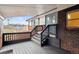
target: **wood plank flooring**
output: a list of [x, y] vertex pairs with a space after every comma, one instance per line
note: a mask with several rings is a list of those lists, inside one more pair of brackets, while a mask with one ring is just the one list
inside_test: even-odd
[[[54, 47], [49, 46], [41, 47], [41, 46], [37, 44], [32, 41], [25, 41], [27, 42], [18, 43], [5, 46], [0, 49], [0, 52], [3, 52], [9, 50], [13, 50], [12, 54], [64, 54], [65, 52], [65, 54], [69, 52], [67, 52], [62, 50]], [[11, 53], [10, 52], [10, 54], [11, 54]]]

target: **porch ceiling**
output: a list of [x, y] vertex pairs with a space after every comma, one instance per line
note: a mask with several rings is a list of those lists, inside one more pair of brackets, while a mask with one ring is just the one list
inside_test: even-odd
[[1, 14], [5, 17], [18, 16], [34, 16], [45, 12], [57, 7], [59, 11], [60, 10], [71, 6], [73, 6], [73, 4], [69, 5], [71, 4], [62, 4], [64, 5], [60, 4], [20, 4], [22, 5], [18, 4], [12, 5], [13, 4], [5, 5], [0, 4], [0, 14]]

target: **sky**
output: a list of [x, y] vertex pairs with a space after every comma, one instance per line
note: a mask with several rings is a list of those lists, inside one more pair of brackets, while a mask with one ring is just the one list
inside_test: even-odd
[[7, 18], [8, 20], [9, 18], [9, 24], [22, 24], [27, 25], [26, 20], [30, 18], [32, 18], [32, 16], [22, 16], [18, 17], [7, 17], [5, 21], [4, 22], [5, 25], [8, 24]]

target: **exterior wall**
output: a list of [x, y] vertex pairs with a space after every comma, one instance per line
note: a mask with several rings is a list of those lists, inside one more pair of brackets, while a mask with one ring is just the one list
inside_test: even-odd
[[45, 16], [41, 16], [40, 19], [40, 25], [45, 25]]
[[79, 5], [75, 5], [77, 6], [74, 6], [70, 8], [65, 9], [58, 12], [58, 24], [59, 22], [58, 29], [58, 36], [60, 40], [61, 38], [61, 48], [71, 52], [72, 53], [79, 53], [79, 29], [77, 30], [68, 30], [66, 27], [66, 13], [73, 10], [79, 9]]
[[28, 22], [28, 31], [32, 30], [35, 26], [40, 25], [45, 25], [45, 16], [41, 16], [41, 17], [30, 20], [26, 21]]
[[35, 21], [35, 26], [39, 25], [38, 24], [38, 18], [36, 18]]
[[35, 20], [31, 20], [31, 26], [34, 27], [35, 25]]

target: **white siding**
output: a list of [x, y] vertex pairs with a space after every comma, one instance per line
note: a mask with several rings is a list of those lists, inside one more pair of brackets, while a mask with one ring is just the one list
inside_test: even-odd
[[40, 25], [45, 25], [45, 16], [41, 16], [43, 17], [40, 17]]
[[38, 25], [38, 19], [35, 19], [35, 25]]

